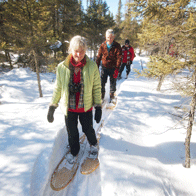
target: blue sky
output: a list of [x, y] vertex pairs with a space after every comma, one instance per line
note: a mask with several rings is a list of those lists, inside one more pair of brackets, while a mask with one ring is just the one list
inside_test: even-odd
[[[115, 17], [117, 13], [119, 0], [106, 0], [106, 2], [108, 6], [110, 11], [113, 13], [114, 17]], [[123, 5], [121, 12], [124, 13], [124, 6], [126, 2], [126, 0], [121, 0], [121, 1]], [[84, 9], [86, 9], [86, 0], [81, 1], [83, 2]]]
[[[119, 0], [106, 0], [107, 5], [109, 6], [109, 9], [113, 14], [115, 17], [117, 13]], [[126, 2], [126, 0], [121, 0], [123, 6], [121, 12], [124, 13], [124, 6]]]

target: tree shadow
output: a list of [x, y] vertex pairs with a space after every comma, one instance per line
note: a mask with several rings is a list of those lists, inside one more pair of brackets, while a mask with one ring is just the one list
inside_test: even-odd
[[[124, 141], [120, 139], [116, 139], [111, 137], [107, 135], [104, 135], [101, 139], [101, 146], [105, 149], [113, 151], [116, 153], [121, 153], [129, 155], [143, 157], [143, 158], [148, 157], [156, 159], [162, 163], [165, 164], [177, 164], [182, 163], [185, 156], [184, 147], [184, 142], [167, 142], [151, 147], [142, 146], [134, 144], [130, 142]], [[193, 159], [196, 158], [196, 143], [191, 143], [191, 147], [193, 150], [192, 155], [193, 153]]]
[[[1, 194], [14, 195], [18, 192], [22, 195], [28, 195], [30, 180], [31, 172], [35, 159], [35, 158], [40, 151], [41, 150], [50, 146], [53, 140], [45, 136], [47, 135], [47, 131], [43, 134], [44, 130], [37, 130], [37, 126], [33, 123], [24, 122], [24, 124], [16, 125], [9, 124], [5, 121], [1, 121], [0, 124], [8, 128], [4, 128], [4, 133], [1, 133], [0, 146], [1, 165], [0, 168], [1, 179], [0, 180]], [[13, 186], [14, 183], [17, 186]]]

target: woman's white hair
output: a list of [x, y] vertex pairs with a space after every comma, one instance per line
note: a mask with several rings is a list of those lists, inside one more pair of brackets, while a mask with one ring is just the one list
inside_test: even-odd
[[113, 29], [108, 29], [106, 32], [106, 36], [110, 35], [111, 33], [114, 37], [114, 33]]
[[69, 47], [69, 53], [72, 53], [73, 50], [84, 49], [86, 52], [87, 48], [87, 43], [85, 38], [81, 36], [77, 35], [78, 36], [75, 36], [71, 39]]

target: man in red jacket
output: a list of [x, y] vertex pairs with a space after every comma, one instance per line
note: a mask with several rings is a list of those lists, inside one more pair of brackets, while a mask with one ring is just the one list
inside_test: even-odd
[[122, 46], [122, 64], [119, 71], [119, 75], [118, 78], [120, 79], [125, 66], [126, 66], [126, 78], [128, 78], [128, 76], [131, 70], [131, 65], [133, 60], [135, 56], [134, 49], [130, 46], [128, 38], [126, 41], [125, 39], [125, 45]]
[[106, 32], [106, 41], [102, 43], [99, 49], [97, 57], [96, 62], [99, 68], [101, 61], [102, 61], [101, 83], [102, 87], [102, 100], [104, 99], [105, 93], [105, 85], [107, 81], [108, 75], [110, 78], [110, 101], [111, 103], [113, 99], [114, 101], [114, 94], [116, 90], [116, 79], [118, 76], [118, 72], [121, 64], [122, 52], [120, 44], [115, 41], [114, 40], [115, 36], [113, 31], [112, 29], [108, 29]]

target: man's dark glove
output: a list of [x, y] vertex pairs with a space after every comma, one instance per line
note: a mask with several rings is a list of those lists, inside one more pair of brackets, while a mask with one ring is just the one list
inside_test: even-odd
[[102, 114], [102, 110], [101, 106], [97, 106], [96, 108], [95, 106], [95, 118], [94, 118], [97, 123], [99, 123], [101, 119]]
[[49, 109], [47, 117], [48, 120], [51, 124], [54, 120], [54, 117], [53, 117], [55, 109], [58, 107], [55, 106], [50, 106]]

